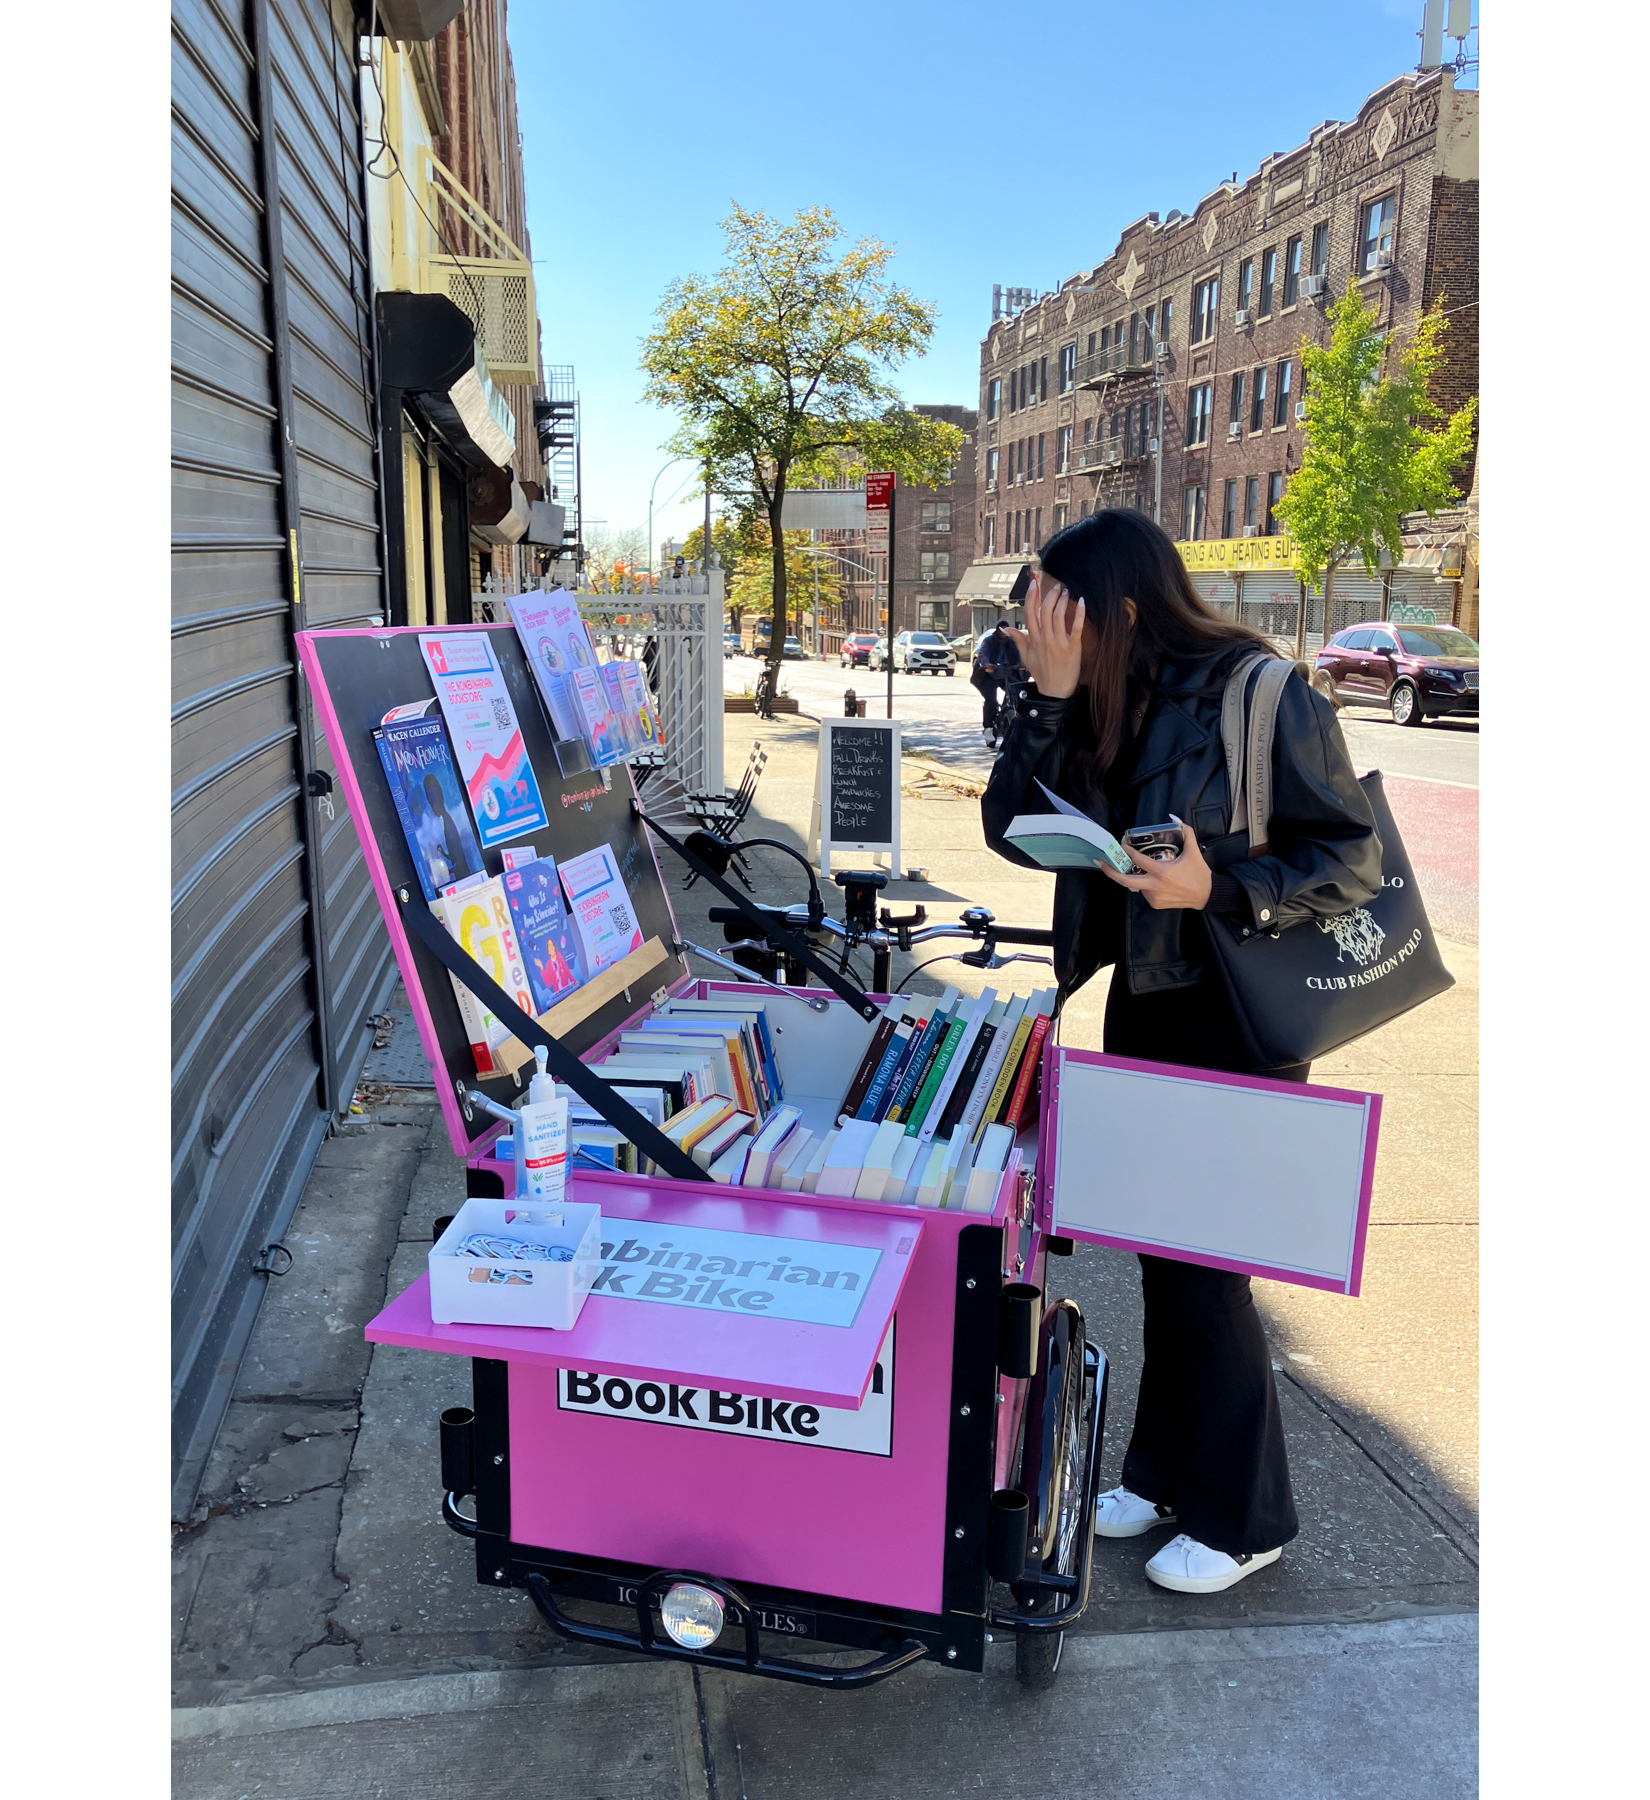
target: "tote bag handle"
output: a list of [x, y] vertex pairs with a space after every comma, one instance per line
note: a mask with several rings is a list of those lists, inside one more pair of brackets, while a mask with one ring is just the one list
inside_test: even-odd
[[[1221, 729], [1232, 801], [1231, 832], [1248, 829], [1250, 858], [1267, 853], [1271, 804], [1272, 756], [1277, 714], [1283, 689], [1295, 664], [1262, 652], [1244, 660], [1229, 678], [1222, 699]], [[1249, 703], [1247, 723], [1244, 717], [1244, 694], [1250, 677], [1258, 668], [1259, 674]]]

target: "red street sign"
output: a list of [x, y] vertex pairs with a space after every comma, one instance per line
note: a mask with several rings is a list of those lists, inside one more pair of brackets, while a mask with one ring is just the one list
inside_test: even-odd
[[865, 478], [866, 509], [886, 511], [889, 507], [896, 479], [892, 473], [868, 473]]

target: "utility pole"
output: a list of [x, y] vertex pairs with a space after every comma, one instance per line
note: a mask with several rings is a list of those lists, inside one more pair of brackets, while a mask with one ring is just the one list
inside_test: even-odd
[[895, 631], [894, 589], [895, 575], [897, 483], [890, 487], [888, 505], [888, 540], [885, 587], [886, 593], [887, 621], [885, 658], [887, 675], [887, 719], [893, 719], [894, 685], [894, 671], [893, 650]]
[[1162, 476], [1164, 449], [1164, 392], [1163, 361], [1167, 348], [1166, 341], [1159, 336], [1154, 345], [1155, 379], [1155, 438], [1157, 449], [1154, 461], [1154, 522], [1161, 527], [1162, 489]]

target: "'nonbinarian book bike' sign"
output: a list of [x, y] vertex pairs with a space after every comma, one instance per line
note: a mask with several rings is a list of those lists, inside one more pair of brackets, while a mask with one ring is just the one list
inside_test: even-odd
[[876, 1248], [639, 1221], [603, 1221], [611, 1237], [601, 1245], [601, 1266], [591, 1289], [592, 1295], [840, 1328], [852, 1326], [883, 1253]]

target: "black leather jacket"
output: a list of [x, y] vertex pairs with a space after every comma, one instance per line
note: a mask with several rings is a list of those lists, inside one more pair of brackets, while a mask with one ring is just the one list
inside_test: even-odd
[[[1193, 826], [1207, 863], [1235, 878], [1236, 888], [1221, 882], [1245, 923], [1269, 930], [1345, 911], [1375, 898], [1381, 882], [1381, 849], [1370, 809], [1359, 787], [1331, 704], [1299, 677], [1286, 682], [1277, 715], [1269, 852], [1251, 859], [1247, 831], [1230, 832], [1231, 802], [1220, 724], [1225, 677], [1253, 647], [1244, 645], [1203, 662], [1167, 665], [1160, 671], [1139, 733], [1131, 778], [1119, 803], [1090, 796], [1084, 808], [1116, 836], [1131, 826], [1165, 824], [1172, 813]], [[1155, 909], [1102, 874], [1058, 871], [1054, 897], [1054, 955], [1062, 1000], [1109, 962], [1124, 962], [1130, 991], [1136, 995], [1192, 986], [1212, 974], [1211, 953], [1200, 913]], [[1072, 743], [1069, 715], [1082, 700], [1049, 700], [1030, 685], [1017, 693], [1014, 719], [981, 804], [985, 838], [991, 849], [1022, 866], [1038, 866], [1002, 836], [1016, 814], [1052, 811], [1034, 777], [1065, 799], [1084, 804], [1064, 768]]]

